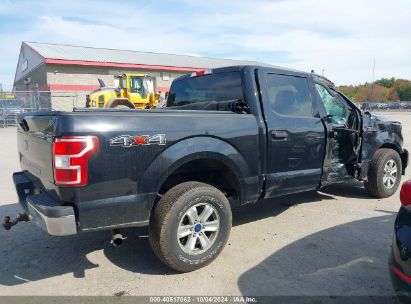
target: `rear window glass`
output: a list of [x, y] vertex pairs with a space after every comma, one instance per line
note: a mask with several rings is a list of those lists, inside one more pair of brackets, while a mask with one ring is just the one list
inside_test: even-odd
[[224, 73], [212, 74], [201, 76], [187, 78], [173, 82], [167, 100], [167, 107], [178, 106], [182, 106], [184, 105], [207, 101], [223, 101], [227, 100], [240, 99], [244, 101], [242, 86], [241, 77], [239, 72], [228, 72]]

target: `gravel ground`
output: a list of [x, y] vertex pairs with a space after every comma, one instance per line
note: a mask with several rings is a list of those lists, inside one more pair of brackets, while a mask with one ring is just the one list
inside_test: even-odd
[[[9, 231], [0, 230], [0, 295], [252, 295], [256, 296], [265, 295], [393, 295], [387, 268], [387, 258], [389, 253], [394, 219], [400, 205], [398, 194], [386, 199], [373, 199], [366, 195], [360, 182], [330, 186], [319, 192], [301, 193], [263, 202], [234, 214], [234, 224], [228, 244], [218, 259], [209, 266], [189, 274], [176, 274], [159, 262], [153, 254], [143, 230], [126, 230], [127, 239], [122, 247], [114, 248], [109, 245], [110, 232], [99, 232], [70, 237], [52, 237], [45, 234], [32, 223], [21, 223]], [[15, 128], [0, 129], [1, 146], [0, 153], [0, 216], [13, 215], [20, 211], [11, 178], [12, 172], [19, 170], [15, 134]], [[407, 148], [411, 151], [411, 113], [386, 113], [391, 117], [403, 122]], [[411, 178], [410, 169], [403, 180]]]

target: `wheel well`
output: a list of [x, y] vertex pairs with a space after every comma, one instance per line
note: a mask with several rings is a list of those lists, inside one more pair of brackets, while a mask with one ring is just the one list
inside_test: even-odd
[[162, 185], [159, 191], [161, 195], [165, 193], [170, 189], [178, 184], [188, 181], [195, 181], [207, 183], [217, 188], [227, 197], [236, 202], [241, 202], [241, 188], [240, 183], [236, 175], [229, 166], [222, 162], [214, 159], [197, 159], [184, 164], [171, 173]]
[[[404, 154], [401, 154], [399, 148], [395, 144], [389, 143], [385, 143], [382, 145], [377, 149], [376, 149], [372, 155], [370, 155], [369, 161], [371, 161], [377, 151], [381, 149], [390, 149], [395, 151], [398, 153], [401, 160], [404, 165]], [[369, 169], [368, 166], [366, 167], [362, 167], [361, 172], [361, 180], [367, 181], [368, 179], [368, 173]], [[403, 167], [403, 172], [405, 172], [405, 167]]]
[[408, 154], [405, 150], [404, 153], [400, 153], [400, 150], [396, 145], [388, 143], [384, 143], [380, 148], [388, 148], [394, 150], [399, 154], [402, 164], [402, 175], [405, 175], [405, 170], [408, 164]]
[[394, 150], [400, 155], [401, 155], [400, 152], [399, 148], [395, 145], [391, 143], [385, 143], [380, 147], [379, 148], [379, 149], [386, 148]]
[[110, 101], [109, 102], [107, 107], [109, 108], [113, 108], [121, 105], [126, 106], [130, 108], [135, 108], [133, 103], [129, 102], [131, 101], [127, 99], [114, 99]]

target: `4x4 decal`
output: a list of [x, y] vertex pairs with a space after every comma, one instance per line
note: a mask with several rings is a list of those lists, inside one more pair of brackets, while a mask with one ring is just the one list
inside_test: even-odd
[[166, 138], [165, 134], [156, 134], [154, 135], [134, 135], [136, 136], [128, 135], [121, 135], [117, 137], [110, 139], [110, 146], [116, 146], [129, 147], [143, 145], [165, 145], [166, 143]]

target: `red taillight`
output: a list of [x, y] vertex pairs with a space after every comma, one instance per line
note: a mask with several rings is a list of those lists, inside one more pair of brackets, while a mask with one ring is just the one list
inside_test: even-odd
[[60, 138], [55, 138], [53, 142], [53, 159], [55, 184], [61, 186], [83, 186], [87, 184], [88, 180], [88, 159], [99, 150], [99, 141], [97, 136], [68, 136]]
[[400, 195], [400, 200], [402, 205], [405, 206], [411, 205], [411, 180], [407, 180], [409, 181], [404, 182], [401, 188]]

